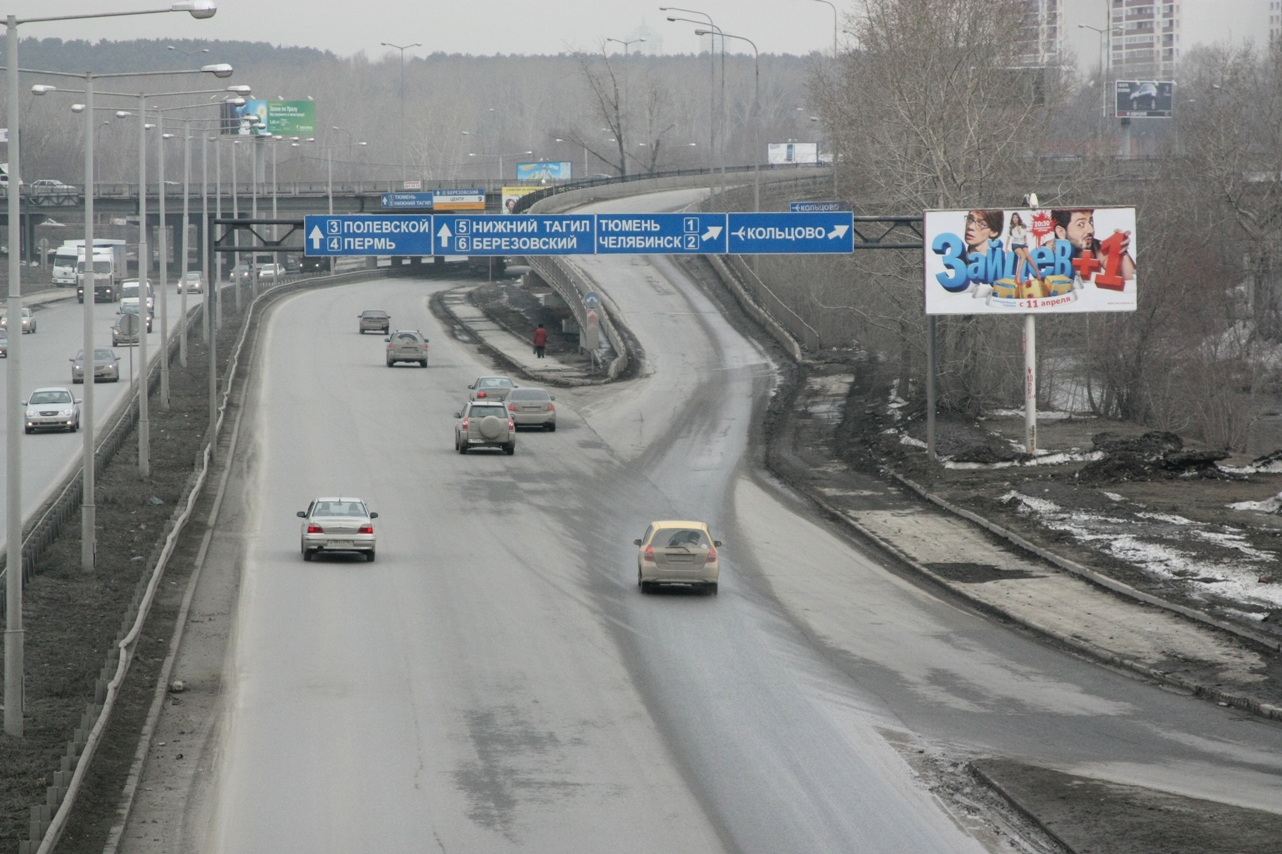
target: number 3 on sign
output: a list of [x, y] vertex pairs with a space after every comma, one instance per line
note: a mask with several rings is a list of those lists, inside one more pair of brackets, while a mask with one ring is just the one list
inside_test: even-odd
[[1126, 247], [1129, 242], [1129, 234], [1119, 231], [1100, 242], [1100, 251], [1104, 258], [1103, 270], [1094, 277], [1094, 284], [1100, 288], [1118, 291], [1124, 290], [1125, 280], [1122, 274], [1122, 262], [1126, 255]]

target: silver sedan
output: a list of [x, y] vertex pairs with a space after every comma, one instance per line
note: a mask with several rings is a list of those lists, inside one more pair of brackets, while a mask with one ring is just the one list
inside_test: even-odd
[[350, 497], [321, 497], [312, 502], [306, 511], [298, 511], [297, 516], [302, 519], [300, 538], [300, 550], [305, 561], [311, 561], [318, 552], [345, 552], [362, 554], [369, 563], [375, 560], [375, 538], [373, 522], [379, 515], [375, 512], [370, 512], [362, 500]]
[[[119, 369], [119, 357], [109, 348], [94, 348], [94, 382], [118, 382], [120, 378]], [[79, 384], [84, 382], [84, 351], [80, 350], [72, 360], [72, 384]]]
[[26, 434], [32, 433], [40, 429], [54, 429], [74, 432], [78, 430], [80, 425], [80, 401], [74, 398], [70, 390], [60, 387], [48, 387], [35, 390], [26, 402], [24, 425]]
[[[35, 333], [37, 330], [37, 323], [30, 308], [23, 308], [21, 311], [21, 333]], [[7, 315], [7, 311], [4, 315], [0, 315], [0, 327], [7, 328], [8, 324]]]

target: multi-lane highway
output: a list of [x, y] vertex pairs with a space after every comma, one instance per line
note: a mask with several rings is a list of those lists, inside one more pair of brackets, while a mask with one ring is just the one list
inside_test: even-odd
[[[960, 852], [986, 849], [924, 786], [909, 762], [921, 751], [948, 759], [997, 756], [1249, 806], [1275, 809], [1282, 800], [1282, 730], [1245, 715], [1142, 683], [1049, 647], [938, 597], [894, 573], [821, 521], [758, 470], [749, 435], [777, 376], [768, 356], [728, 324], [710, 301], [665, 258], [597, 257], [577, 261], [611, 296], [647, 352], [642, 378], [612, 386], [557, 391], [558, 432], [520, 434], [516, 454], [453, 452], [453, 418], [472, 379], [493, 369], [472, 342], [458, 340], [427, 311], [430, 293], [455, 283], [383, 279], [299, 293], [274, 309], [261, 345], [244, 430], [247, 484], [228, 500], [239, 508], [240, 588], [225, 676], [223, 713], [201, 759], [211, 761], [207, 803], [188, 803], [182, 841], [166, 835], [166, 851], [530, 851]], [[702, 518], [724, 542], [720, 596], [638, 593], [632, 542], [654, 518]], [[360, 496], [377, 512], [378, 562], [300, 559], [297, 511], [318, 495]], [[431, 368], [385, 368], [380, 337], [357, 334], [356, 314], [377, 307], [431, 338]], [[680, 192], [609, 203], [610, 210], [677, 210], [695, 196]], [[157, 851], [148, 832], [125, 835], [125, 851]]]
[[[47, 386], [60, 386], [70, 388], [77, 399], [83, 398], [83, 386], [71, 383], [71, 361], [83, 347], [83, 308], [71, 291], [68, 299], [33, 306], [38, 331], [22, 337], [22, 400], [26, 399], [34, 389]], [[78, 465], [83, 451], [82, 437], [78, 434], [41, 432], [22, 436], [22, 465], [23, 513], [25, 517], [38, 508], [65, 476]], [[117, 406], [129, 393], [131, 360], [135, 379], [142, 375], [137, 346], [114, 348], [120, 358], [121, 381], [117, 383], [95, 383], [95, 424], [103, 425], [118, 412]], [[111, 329], [120, 303], [99, 303], [94, 305], [94, 330], [96, 346], [111, 347]], [[154, 363], [160, 351], [161, 332], [159, 296], [157, 292], [153, 330], [147, 338], [148, 356]], [[166, 299], [171, 336], [176, 335], [181, 314], [181, 296], [171, 287]], [[0, 392], [0, 437], [7, 435], [7, 397]], [[187, 300], [189, 310], [200, 303], [202, 296], [190, 293]], [[0, 389], [7, 388], [8, 370], [0, 372]], [[0, 493], [0, 515], [6, 511], [7, 495]], [[190, 334], [199, 336], [199, 330], [193, 327]], [[0, 531], [0, 545], [5, 541], [4, 532]]]

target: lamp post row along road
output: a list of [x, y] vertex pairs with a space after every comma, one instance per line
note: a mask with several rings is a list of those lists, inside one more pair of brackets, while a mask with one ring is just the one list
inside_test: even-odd
[[[6, 515], [6, 601], [4, 697], [4, 731], [9, 736], [22, 737], [24, 729], [24, 632], [22, 620], [22, 594], [23, 590], [21, 444], [23, 434], [21, 336], [14, 336], [9, 345], [7, 364]], [[6, 62], [8, 106], [10, 192], [7, 200], [10, 246], [8, 261], [8, 316], [20, 319], [22, 307], [20, 241], [20, 233], [21, 141], [18, 28], [22, 24], [130, 16], [184, 11], [199, 19], [211, 18], [217, 10], [214, 0], [181, 0], [161, 9], [22, 18], [12, 14], [6, 15]], [[93, 350], [91, 344], [86, 346], [85, 375], [92, 378]], [[86, 244], [87, 270], [92, 271], [93, 243]], [[92, 458], [83, 471], [86, 482], [92, 482]], [[86, 312], [92, 311], [92, 290], [86, 294]], [[87, 198], [92, 196], [92, 174], [86, 187]], [[85, 76], [88, 94], [92, 94], [91, 77]], [[92, 568], [92, 540], [86, 553]], [[92, 218], [87, 216], [87, 229], [92, 235]], [[93, 514], [92, 494], [86, 512]], [[92, 147], [92, 129], [85, 143]], [[86, 164], [91, 166], [91, 154], [86, 154]], [[94, 111], [86, 109], [90, 123]], [[91, 335], [91, 319], [86, 330]]]

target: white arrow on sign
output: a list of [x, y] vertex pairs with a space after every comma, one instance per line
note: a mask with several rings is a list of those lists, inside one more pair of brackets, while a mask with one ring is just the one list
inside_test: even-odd
[[313, 249], [319, 250], [321, 243], [323, 239], [323, 235], [317, 224], [307, 238], [313, 242]]
[[442, 247], [447, 248], [449, 244], [449, 241], [452, 236], [452, 232], [449, 228], [447, 223], [444, 223], [437, 233], [437, 235], [440, 239]]
[[843, 235], [849, 230], [850, 226], [844, 225], [836, 225], [831, 233], [827, 235], [828, 239], [838, 239], [845, 236]]
[[745, 239], [745, 227], [741, 226], [737, 231], [731, 232], [731, 234], [741, 240]]
[[703, 234], [701, 239], [705, 241], [708, 240], [714, 240], [718, 238], [722, 230], [722, 226], [709, 226], [708, 230]]

